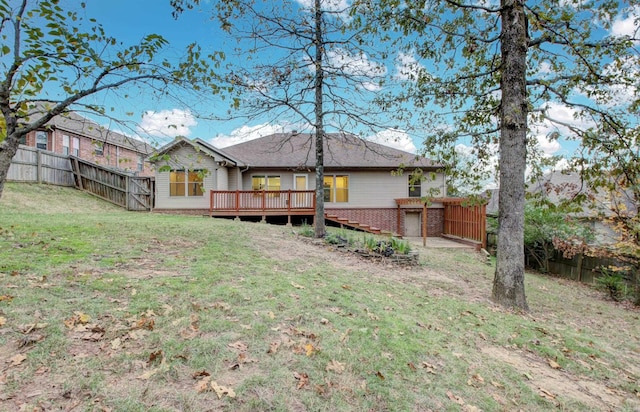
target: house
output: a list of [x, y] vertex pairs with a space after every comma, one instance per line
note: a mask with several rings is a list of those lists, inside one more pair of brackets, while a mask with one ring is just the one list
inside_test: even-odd
[[546, 173], [537, 180], [529, 184], [527, 191], [531, 195], [555, 205], [570, 202], [579, 195], [584, 196], [585, 200], [581, 203], [572, 205], [573, 211], [570, 215], [593, 230], [595, 237], [593, 244], [600, 245], [610, 245], [617, 242], [620, 235], [616, 230], [611, 220], [616, 218], [616, 211], [624, 215], [635, 216], [638, 210], [631, 191], [620, 190], [610, 191], [604, 187], [597, 190], [592, 189], [582, 178], [578, 173], [563, 171], [551, 171]]
[[[136, 173], [141, 176], [153, 176], [154, 173], [146, 157], [154, 151], [151, 146], [141, 141], [112, 131], [70, 110], [66, 114], [57, 115], [39, 130], [28, 133], [20, 143], [24, 145], [65, 155], [72, 155], [102, 165]], [[43, 102], [33, 107], [31, 117], [37, 117], [44, 109]]]
[[[214, 216], [305, 216], [312, 222], [315, 196], [315, 139], [313, 134], [293, 133], [274, 134], [221, 149], [216, 148], [199, 139], [178, 138], [161, 149], [153, 158], [156, 168], [156, 211], [163, 212], [207, 214]], [[324, 150], [324, 195], [326, 215], [345, 222], [354, 222], [407, 236], [439, 236], [443, 233], [444, 206], [436, 200], [427, 206], [420, 198], [424, 196], [446, 197], [446, 180], [438, 165], [423, 157], [364, 140], [350, 134], [333, 133], [326, 136]], [[426, 177], [416, 183], [408, 176], [417, 169]], [[427, 234], [422, 231], [422, 214], [426, 210]]]

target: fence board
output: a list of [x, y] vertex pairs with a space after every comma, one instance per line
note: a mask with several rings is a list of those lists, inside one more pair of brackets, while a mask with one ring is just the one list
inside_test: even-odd
[[33, 182], [50, 184], [62, 186], [74, 186], [74, 182], [73, 173], [69, 156], [62, 155], [56, 153], [22, 145], [20, 145], [16, 154], [12, 160], [8, 173], [7, 180], [17, 182]]
[[129, 210], [140, 211], [149, 211], [153, 206], [153, 179], [148, 177], [143, 177], [133, 176], [127, 173], [95, 164], [91, 162], [71, 156], [76, 188], [87, 191], [105, 200]]

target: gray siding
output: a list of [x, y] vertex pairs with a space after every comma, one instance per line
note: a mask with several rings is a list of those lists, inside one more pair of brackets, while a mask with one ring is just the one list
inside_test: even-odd
[[[389, 171], [366, 171], [350, 170], [344, 171], [327, 170], [324, 175], [349, 175], [349, 202], [326, 203], [330, 208], [383, 208], [396, 207], [395, 198], [409, 198], [408, 175], [395, 176]], [[279, 175], [281, 179], [281, 190], [293, 189], [294, 175], [307, 174], [309, 190], [315, 190], [315, 172], [306, 172], [278, 171], [263, 169], [253, 169], [244, 173], [242, 177], [242, 190], [251, 190], [252, 175]], [[422, 194], [426, 195], [431, 188], [439, 190], [438, 196], [446, 196], [445, 187], [445, 180], [443, 174], [437, 174], [434, 180], [429, 177], [422, 184]]]
[[208, 155], [197, 151], [190, 146], [182, 146], [169, 153], [170, 157], [169, 161], [162, 161], [157, 163], [157, 170], [167, 165], [173, 169], [196, 170], [206, 170], [210, 173], [204, 178], [203, 187], [204, 196], [192, 197], [171, 197], [169, 194], [169, 185], [170, 171], [156, 173], [156, 194], [155, 207], [158, 209], [194, 209], [198, 208], [209, 209], [209, 191], [216, 188], [216, 180], [218, 171], [218, 167], [216, 161]]

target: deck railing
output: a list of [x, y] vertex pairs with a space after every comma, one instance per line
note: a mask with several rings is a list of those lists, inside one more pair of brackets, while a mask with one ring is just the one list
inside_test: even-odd
[[312, 214], [315, 209], [315, 191], [311, 190], [302, 190], [258, 191], [254, 190], [246, 191], [220, 191], [212, 190], [210, 193], [210, 212], [234, 212], [239, 213], [280, 212], [287, 214], [308, 212]]

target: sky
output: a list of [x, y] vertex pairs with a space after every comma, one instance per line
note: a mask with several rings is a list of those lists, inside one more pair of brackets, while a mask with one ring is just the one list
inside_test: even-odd
[[[135, 125], [121, 132], [131, 135], [136, 135], [158, 146], [171, 140], [177, 135], [202, 139], [220, 148], [275, 132], [289, 131], [297, 128], [297, 125], [282, 121], [269, 121], [234, 119], [222, 121], [199, 118], [196, 112], [226, 112], [229, 103], [212, 98], [202, 102], [190, 102], [190, 107], [178, 104], [173, 100], [158, 100], [141, 91], [134, 91], [125, 99], [115, 99], [110, 95], [100, 95], [87, 100], [114, 108], [113, 117], [135, 121]], [[87, 17], [95, 17], [104, 27], [106, 32], [126, 44], [138, 42], [145, 34], [155, 33], [164, 36], [170, 43], [163, 55], [179, 57], [190, 43], [197, 42], [206, 53], [224, 49], [228, 51], [235, 45], [206, 11], [206, 5], [213, 0], [204, 0], [205, 7], [199, 10], [186, 11], [179, 19], [172, 18], [169, 0], [95, 0], [87, 2], [85, 10], [79, 13]], [[366, 136], [370, 140], [410, 152], [416, 152], [421, 146], [420, 138], [396, 129], [389, 129]], [[532, 124], [532, 131], [542, 151], [550, 156], [568, 154], [575, 149], [575, 144], [562, 140], [550, 140], [545, 137], [555, 130], [549, 123], [544, 122], [540, 124]], [[636, 7], [616, 17], [610, 34], [617, 35], [632, 34], [638, 27], [640, 8]], [[413, 56], [399, 52], [392, 60], [395, 67], [385, 66], [384, 70], [399, 79], [422, 67]], [[547, 106], [557, 118], [571, 124], [576, 122], [573, 109], [552, 101]], [[364, 73], [376, 70], [375, 62], [368, 61], [366, 56], [360, 56], [349, 61], [349, 67], [356, 67]], [[463, 153], [470, 150], [462, 141], [458, 148]], [[365, 87], [373, 93], [377, 90], [374, 82]], [[112, 122], [104, 124], [108, 127], [118, 129], [118, 125]], [[311, 0], [292, 0], [305, 5]], [[74, 0], [63, 0], [63, 4], [75, 4]], [[542, 73], [549, 68], [543, 65], [538, 70]], [[228, 58], [233, 59], [232, 53], [227, 53]], [[344, 3], [350, 0], [333, 0]]]

